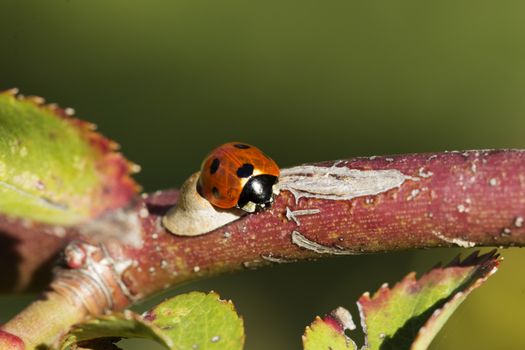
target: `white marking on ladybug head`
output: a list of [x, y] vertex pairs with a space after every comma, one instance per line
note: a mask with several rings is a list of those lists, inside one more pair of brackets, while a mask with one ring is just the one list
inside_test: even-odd
[[257, 205], [254, 203], [250, 201], [246, 203], [241, 209], [244, 211], [251, 213], [255, 212], [257, 208]]
[[[274, 184], [272, 187], [272, 192], [274, 196], [275, 196], [279, 195], [280, 191], [280, 190], [277, 184]], [[272, 199], [273, 201], [273, 196]]]

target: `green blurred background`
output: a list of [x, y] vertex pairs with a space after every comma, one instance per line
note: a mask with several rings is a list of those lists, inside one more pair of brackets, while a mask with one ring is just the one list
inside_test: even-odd
[[[98, 123], [100, 131], [121, 143], [125, 154], [144, 168], [137, 178], [147, 191], [177, 186], [199, 167], [202, 157], [213, 147], [228, 140], [242, 140], [260, 146], [284, 167], [305, 162], [366, 155], [482, 148], [525, 148], [525, 38], [524, 3], [520, 1], [421, 1], [411, 0], [263, 1], [201, 1], [1, 0], [0, 5], [0, 89], [19, 87], [23, 93], [38, 95], [76, 109], [79, 117]], [[342, 304], [355, 311], [354, 302], [363, 291], [373, 291], [386, 281], [393, 283], [411, 270], [422, 272], [437, 262], [450, 260], [459, 250], [444, 249], [323, 260], [282, 266], [210, 279], [174, 290], [171, 294], [190, 290], [217, 291], [225, 298], [232, 298], [245, 320], [248, 350], [279, 349], [299, 349], [303, 328], [316, 316]], [[439, 335], [432, 349], [525, 349], [525, 277], [523, 271], [525, 252], [518, 249], [502, 250], [505, 259], [500, 271], [470, 297]], [[1, 296], [0, 301], [0, 323], [6, 320], [34, 296]], [[155, 349], [151, 343], [129, 342], [134, 349]]]

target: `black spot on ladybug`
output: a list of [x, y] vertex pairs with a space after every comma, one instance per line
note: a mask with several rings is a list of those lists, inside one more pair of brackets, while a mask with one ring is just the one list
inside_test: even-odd
[[220, 165], [220, 160], [217, 158], [215, 158], [212, 162], [210, 168], [210, 174], [212, 174], [213, 175], [218, 169]]
[[250, 147], [249, 145], [243, 144], [235, 144], [234, 147], [241, 149], [249, 149]]
[[218, 187], [213, 187], [212, 190], [212, 195], [213, 193], [214, 197], [219, 198], [220, 196], [220, 194], [217, 188]]
[[252, 164], [246, 163], [237, 169], [237, 176], [241, 178], [245, 178], [251, 176], [253, 173], [254, 167]]

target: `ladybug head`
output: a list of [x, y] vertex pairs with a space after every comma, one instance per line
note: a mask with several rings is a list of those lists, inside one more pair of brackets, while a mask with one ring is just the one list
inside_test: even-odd
[[238, 201], [237, 206], [243, 210], [249, 212], [253, 212], [259, 209], [265, 208], [267, 206], [273, 201], [274, 187], [278, 179], [276, 176], [263, 174], [263, 175], [252, 176], [244, 186]]

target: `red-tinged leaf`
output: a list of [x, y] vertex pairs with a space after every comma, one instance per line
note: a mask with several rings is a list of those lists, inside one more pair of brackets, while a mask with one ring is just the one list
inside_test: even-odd
[[118, 145], [95, 132], [92, 124], [72, 117], [73, 113], [72, 109], [62, 109], [53, 104], [45, 104], [42, 98], [17, 96], [15, 89], [0, 93], [0, 213], [8, 216], [54, 224], [74, 224], [99, 215], [110, 210], [124, 206], [137, 191], [138, 187], [129, 175], [133, 167], [120, 153], [115, 152]]
[[[463, 290], [456, 293], [444, 303], [442, 307], [435, 309], [430, 317], [420, 329], [411, 347], [412, 350], [422, 350], [427, 349], [433, 339], [453, 313], [472, 291], [486, 281], [489, 276], [497, 271], [498, 262], [495, 260], [497, 256], [491, 257], [487, 254], [478, 258], [475, 254], [470, 256], [474, 259], [488, 259], [483, 262], [478, 262], [478, 264], [482, 264], [475, 270], [471, 280], [472, 282]], [[462, 262], [463, 265], [471, 263], [467, 259]]]
[[[384, 285], [371, 297], [367, 292], [359, 299], [358, 304], [361, 314], [363, 327], [366, 331], [365, 341], [368, 349], [405, 349], [411, 347], [422, 327], [426, 327], [424, 340], [420, 340], [420, 344], [428, 345], [454, 310], [464, 298], [456, 296], [465, 296], [484, 281], [491, 274], [496, 271], [499, 261], [495, 250], [479, 257], [477, 251], [462, 261], [457, 260], [445, 267], [434, 268], [417, 280], [412, 272], [392, 288]], [[446, 310], [438, 322], [432, 321], [432, 317], [438, 308]], [[421, 349], [427, 348], [419, 346], [414, 348]]]
[[7, 332], [0, 330], [0, 349], [20, 350], [24, 350], [25, 348], [24, 342], [18, 337], [8, 332]]
[[[385, 283], [372, 297], [366, 292], [358, 301], [361, 317], [361, 322], [365, 336], [365, 344], [362, 349], [405, 349], [422, 350], [427, 348], [435, 336], [462, 301], [466, 299], [470, 292], [479, 286], [496, 270], [499, 263], [498, 256], [495, 250], [480, 256], [475, 252], [464, 260], [456, 259], [445, 267], [436, 267], [417, 280], [413, 272], [390, 289]], [[357, 349], [352, 340], [345, 335], [344, 330], [353, 328], [351, 318], [348, 312], [338, 313], [342, 308], [338, 308], [322, 319], [318, 318], [307, 328], [303, 341], [305, 350], [326, 349]]]
[[357, 346], [350, 338], [345, 335], [344, 331], [347, 329], [353, 330], [355, 327], [350, 314], [346, 309], [339, 307], [323, 318], [317, 317], [311, 325], [307, 327], [303, 336], [303, 345], [305, 350], [331, 349], [332, 350], [356, 350]]

